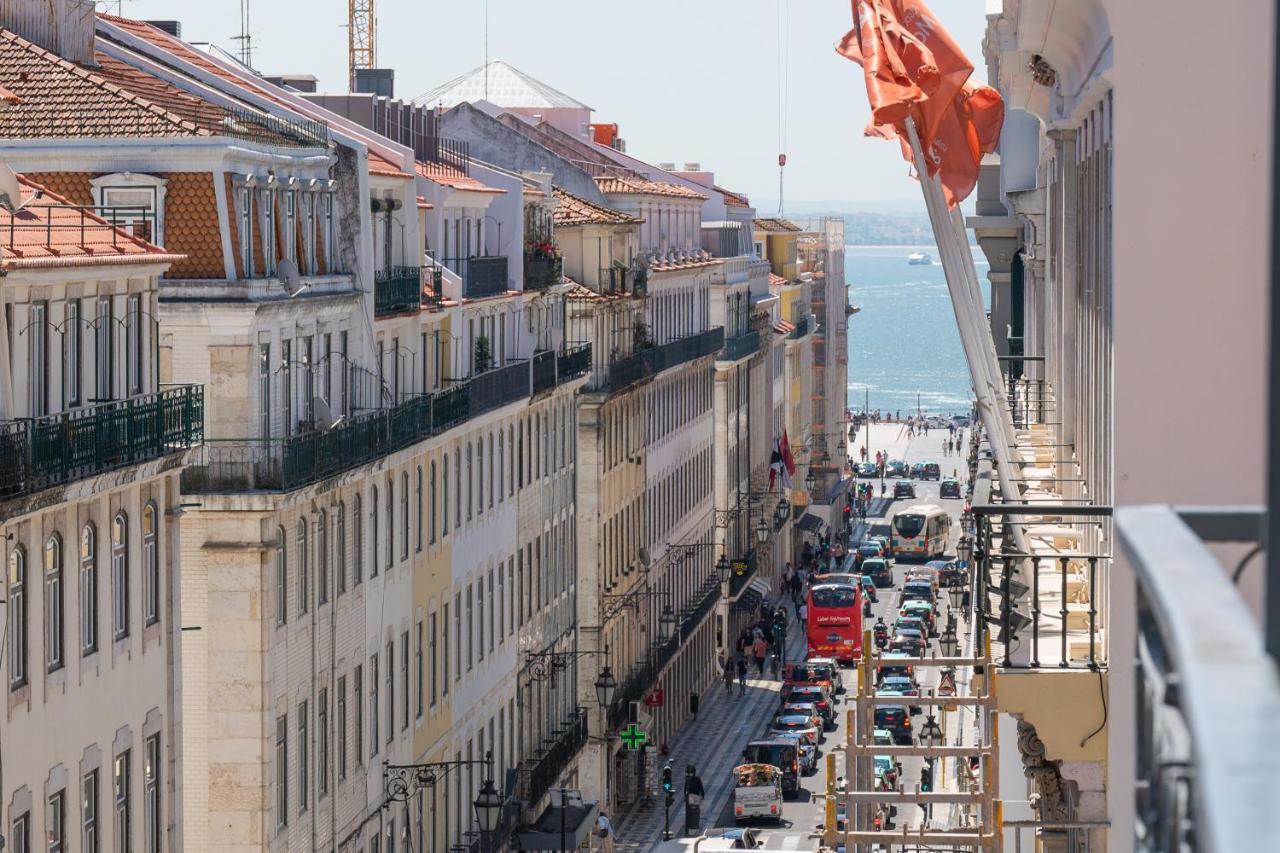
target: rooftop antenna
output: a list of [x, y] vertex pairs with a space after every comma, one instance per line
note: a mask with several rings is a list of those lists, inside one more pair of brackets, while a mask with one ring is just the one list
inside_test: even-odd
[[778, 28], [777, 80], [778, 92], [778, 133], [779, 201], [778, 216], [784, 216], [784, 171], [787, 159], [785, 152], [787, 140], [787, 123], [789, 72], [789, 27], [790, 17], [789, 10], [790, 0], [779, 0], [779, 14], [781, 18]]
[[240, 33], [232, 38], [240, 43], [239, 54], [239, 61], [245, 66], [251, 68], [252, 47], [251, 43], [252, 37], [250, 33], [250, 0], [240, 0]]
[[360, 69], [370, 69], [376, 67], [376, 22], [374, 0], [349, 0], [348, 36], [349, 40], [349, 91], [356, 92], [356, 71]]

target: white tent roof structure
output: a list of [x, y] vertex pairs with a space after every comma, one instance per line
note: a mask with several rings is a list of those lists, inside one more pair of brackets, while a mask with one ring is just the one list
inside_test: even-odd
[[421, 106], [451, 108], [462, 102], [475, 102], [486, 100], [503, 108], [525, 108], [542, 109], [563, 108], [591, 110], [588, 106], [500, 60], [493, 60], [486, 66], [482, 65], [415, 98], [414, 103]]

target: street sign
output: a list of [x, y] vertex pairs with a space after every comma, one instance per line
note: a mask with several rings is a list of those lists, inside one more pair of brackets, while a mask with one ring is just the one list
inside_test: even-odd
[[631, 723], [620, 733], [620, 737], [626, 747], [631, 750], [636, 750], [641, 748], [647, 741], [647, 734], [635, 724]]

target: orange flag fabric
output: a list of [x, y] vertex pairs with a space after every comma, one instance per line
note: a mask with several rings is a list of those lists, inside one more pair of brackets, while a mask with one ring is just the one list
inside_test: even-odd
[[1003, 104], [999, 94], [989, 87], [968, 82], [974, 66], [922, 0], [851, 0], [855, 25], [837, 45], [837, 52], [862, 66], [872, 113], [866, 135], [900, 140], [906, 160], [914, 162], [906, 130], [906, 118], [914, 118], [925, 154], [926, 167], [930, 174], [938, 175], [950, 207], [967, 197], [976, 185], [981, 156], [995, 150], [1003, 120]]

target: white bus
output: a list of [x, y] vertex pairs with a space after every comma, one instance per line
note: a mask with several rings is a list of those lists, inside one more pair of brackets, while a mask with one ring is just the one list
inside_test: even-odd
[[891, 527], [894, 558], [927, 560], [939, 558], [945, 555], [952, 521], [948, 513], [937, 505], [923, 504], [905, 508], [893, 517]]

